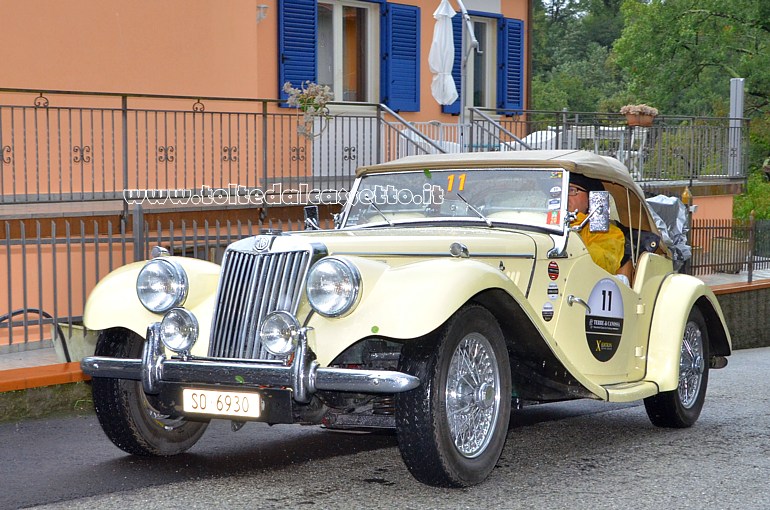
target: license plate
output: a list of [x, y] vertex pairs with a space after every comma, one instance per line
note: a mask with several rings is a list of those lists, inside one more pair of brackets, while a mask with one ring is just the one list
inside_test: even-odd
[[261, 401], [259, 393], [248, 393], [228, 391], [191, 389], [183, 389], [183, 412], [236, 417], [259, 418], [261, 409]]

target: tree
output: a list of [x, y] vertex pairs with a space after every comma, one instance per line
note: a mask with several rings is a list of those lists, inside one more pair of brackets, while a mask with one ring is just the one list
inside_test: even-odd
[[534, 3], [533, 30], [533, 108], [544, 110], [560, 110], [564, 108], [574, 111], [596, 111], [609, 97], [613, 97], [625, 90], [624, 81], [610, 55], [610, 46], [619, 34], [622, 27], [621, 4], [623, 0], [541, 0]]
[[591, 43], [585, 50], [587, 54], [584, 58], [570, 61], [560, 64], [544, 76], [536, 77], [533, 81], [533, 96], [537, 98], [537, 109], [548, 110], [560, 110], [564, 108], [576, 112], [591, 112], [598, 111], [607, 98], [620, 94], [624, 89], [624, 84], [622, 78], [617, 72], [617, 68], [608, 59], [610, 50], [595, 43]]
[[629, 90], [643, 99], [653, 103], [668, 113], [713, 115], [716, 110], [725, 110], [725, 103], [729, 97], [729, 78], [740, 77], [746, 78], [747, 110], [750, 114], [767, 112], [770, 108], [770, 2], [759, 0], [654, 0], [647, 2], [636, 0], [626, 0], [622, 6], [625, 25], [621, 36], [614, 44], [616, 61], [629, 77]]

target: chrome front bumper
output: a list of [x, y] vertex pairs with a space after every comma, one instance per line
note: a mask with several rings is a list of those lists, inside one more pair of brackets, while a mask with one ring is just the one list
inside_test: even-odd
[[321, 367], [308, 355], [307, 338], [303, 331], [292, 363], [287, 365], [280, 361], [223, 360], [167, 358], [159, 336], [160, 323], [154, 323], [148, 329], [142, 359], [128, 359], [94, 356], [84, 358], [81, 362], [82, 371], [88, 376], [136, 380], [142, 381], [144, 391], [149, 394], [159, 394], [161, 384], [165, 383], [239, 386], [245, 388], [283, 387], [292, 389], [294, 401], [307, 404], [316, 391], [321, 390], [362, 393], [395, 393], [408, 391], [419, 386], [420, 382], [417, 377], [402, 372], [347, 369]]

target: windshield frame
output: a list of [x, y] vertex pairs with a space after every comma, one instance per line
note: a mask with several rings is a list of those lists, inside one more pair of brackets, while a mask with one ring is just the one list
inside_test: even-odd
[[[376, 228], [397, 228], [421, 226], [482, 225], [487, 228], [494, 227], [523, 228], [529, 230], [534, 230], [562, 237], [567, 232], [568, 224], [567, 212], [569, 170], [556, 166], [547, 168], [526, 166], [507, 167], [502, 165], [495, 165], [494, 167], [482, 168], [475, 167], [457, 168], [450, 167], [431, 169], [430, 173], [450, 172], [454, 173], [496, 171], [532, 171], [540, 173], [559, 172], [561, 176], [559, 181], [554, 180], [554, 185], [551, 190], [551, 196], [558, 199], [558, 208], [553, 209], [558, 216], [558, 220], [552, 224], [538, 224], [516, 221], [504, 218], [487, 218], [483, 212], [476, 211], [470, 212], [467, 216], [437, 217], [431, 217], [400, 219], [395, 218], [376, 220], [361, 224], [349, 224], [351, 211], [355, 203], [351, 198], [357, 196], [365, 179], [377, 176], [390, 175], [395, 176], [406, 173], [413, 173], [430, 172], [424, 169], [412, 169], [389, 172], [365, 173], [356, 178], [350, 191], [340, 217], [340, 229], [354, 230]], [[559, 191], [554, 191], [556, 187], [560, 187]]]

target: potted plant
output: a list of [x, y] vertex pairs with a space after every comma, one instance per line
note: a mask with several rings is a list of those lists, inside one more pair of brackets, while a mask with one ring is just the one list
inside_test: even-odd
[[[302, 112], [302, 120], [299, 122], [297, 130], [299, 135], [311, 139], [319, 135], [314, 134], [314, 119], [319, 118], [327, 122], [330, 117], [329, 110], [327, 103], [333, 99], [333, 95], [330, 89], [327, 85], [320, 85], [314, 82], [306, 81], [301, 84], [300, 88], [293, 87], [290, 81], [283, 84], [283, 89], [288, 95], [287, 101], [289, 106], [297, 108], [298, 112]], [[321, 131], [326, 127], [326, 124], [322, 124]]]
[[639, 104], [637, 105], [625, 105], [620, 110], [621, 114], [625, 115], [627, 122], [629, 126], [642, 126], [647, 127], [652, 126], [654, 117], [658, 115], [658, 110], [655, 108], [645, 104]]

